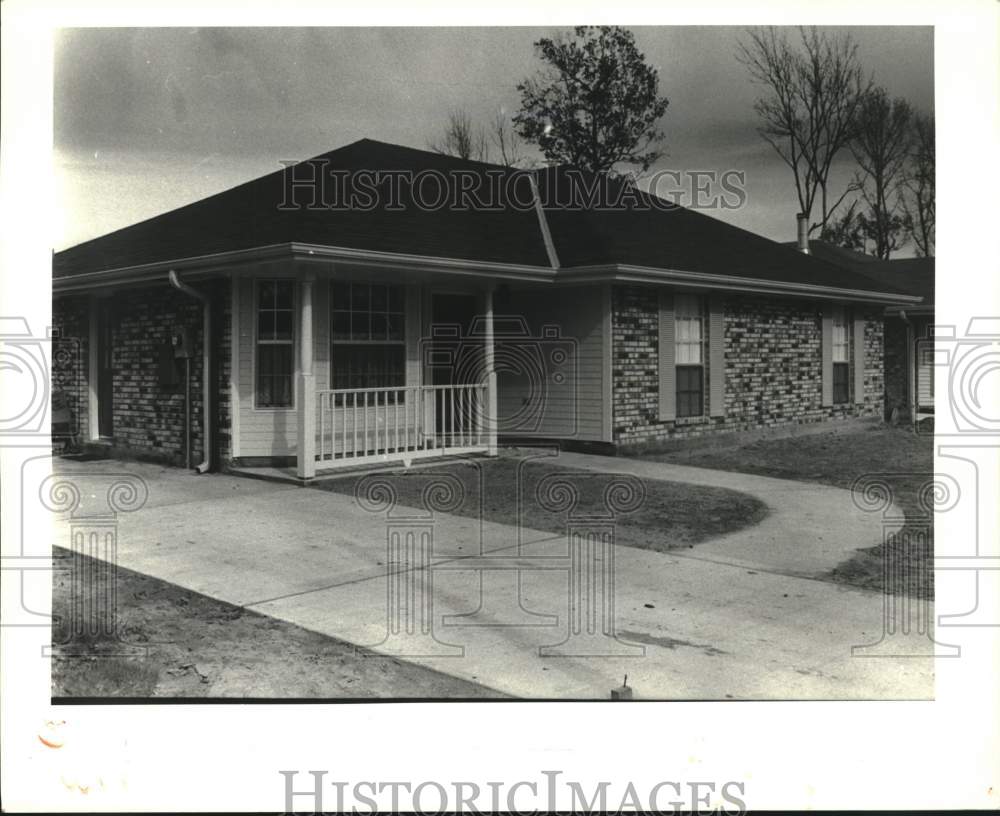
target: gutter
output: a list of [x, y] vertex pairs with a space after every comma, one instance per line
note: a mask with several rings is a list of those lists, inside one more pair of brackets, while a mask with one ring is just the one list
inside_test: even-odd
[[[688, 285], [693, 287], [778, 295], [791, 295], [830, 300], [856, 300], [882, 304], [914, 307], [923, 302], [923, 297], [868, 290], [849, 289], [831, 286], [613, 263], [560, 268], [556, 266], [545, 267], [365, 250], [293, 242], [247, 250], [86, 273], [53, 279], [53, 293], [85, 290], [114, 284], [137, 283], [156, 280], [162, 272], [188, 266], [192, 274], [200, 276], [257, 260], [279, 258], [311, 262], [339, 261], [348, 264], [411, 272], [421, 272], [477, 278], [503, 279], [550, 284], [571, 283], [604, 283], [611, 282]], [[549, 263], [560, 263], [553, 246]]]
[[212, 326], [210, 301], [208, 295], [181, 281], [175, 269], [169, 269], [168, 280], [171, 286], [201, 302], [203, 315], [203, 334], [202, 341], [203, 361], [202, 411], [203, 431], [203, 461], [194, 468], [199, 475], [208, 472], [211, 466], [212, 436], [211, 429], [211, 412], [212, 408], [210, 359], [211, 355], [211, 332]]
[[602, 264], [598, 265], [573, 267], [561, 269], [556, 280], [575, 281], [582, 283], [599, 282], [616, 282], [658, 284], [668, 283], [681, 284], [704, 289], [716, 289], [764, 294], [786, 295], [831, 300], [857, 300], [878, 303], [912, 306], [922, 302], [922, 297], [869, 290], [860, 290], [806, 283], [777, 281], [707, 273], [619, 264]]

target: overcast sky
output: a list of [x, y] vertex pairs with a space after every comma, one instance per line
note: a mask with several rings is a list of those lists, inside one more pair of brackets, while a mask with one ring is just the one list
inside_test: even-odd
[[[485, 123], [501, 108], [509, 115], [518, 109], [517, 83], [540, 67], [531, 43], [556, 29], [506, 28], [146, 29], [65, 29], [57, 36], [55, 59], [55, 148], [63, 205], [61, 249], [281, 168], [280, 161], [306, 159], [363, 137], [422, 148], [437, 137], [451, 109], [461, 108]], [[674, 170], [737, 170], [746, 172], [747, 203], [738, 210], [710, 210], [710, 214], [780, 241], [793, 239], [797, 207], [791, 173], [757, 134], [753, 102], [758, 92], [734, 56], [741, 29], [714, 27], [633, 28], [646, 59], [660, 70], [661, 91], [671, 102], [662, 122], [668, 152], [656, 167]], [[919, 110], [933, 113], [933, 32], [931, 28], [852, 27], [863, 66], [894, 95], [904, 96]]]

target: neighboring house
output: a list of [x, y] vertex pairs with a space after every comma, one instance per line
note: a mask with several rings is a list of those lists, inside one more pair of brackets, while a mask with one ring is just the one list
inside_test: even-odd
[[883, 336], [887, 308], [912, 309], [923, 298], [613, 182], [579, 207], [563, 194], [577, 183], [600, 184], [563, 168], [519, 171], [363, 140], [54, 255], [54, 324], [61, 336], [76, 338], [83, 358], [53, 364], [86, 439], [176, 462], [185, 460], [186, 409], [191, 417], [190, 452], [201, 468], [294, 462], [303, 479], [328, 468], [465, 451], [493, 451], [500, 437], [553, 439], [612, 448], [704, 435], [881, 417], [884, 397]]
[[935, 259], [931, 257], [882, 260], [820, 241], [810, 241], [810, 251], [814, 256], [863, 275], [877, 284], [921, 298], [919, 303], [907, 306], [895, 304], [886, 306], [884, 337], [885, 372], [885, 420], [896, 423], [917, 423], [934, 415], [934, 361]]

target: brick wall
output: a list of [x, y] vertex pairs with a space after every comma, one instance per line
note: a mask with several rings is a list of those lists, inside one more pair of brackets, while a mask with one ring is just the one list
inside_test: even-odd
[[899, 318], [887, 318], [885, 330], [885, 401], [884, 410], [886, 418], [891, 418], [894, 410], [899, 410], [898, 419], [905, 420], [909, 416], [909, 384], [906, 370], [907, 360], [907, 332], [905, 323]]
[[821, 406], [821, 314], [818, 302], [735, 295], [724, 298], [725, 417], [709, 417], [708, 387], [705, 391], [705, 417], [659, 421], [658, 330], [658, 292], [652, 287], [617, 286], [612, 296], [613, 374], [613, 431], [615, 443], [625, 445], [729, 432], [757, 430], [848, 417], [881, 417], [883, 410], [883, 322], [880, 308], [857, 307], [866, 321], [865, 338], [864, 405], [849, 404], [827, 407]]
[[86, 438], [89, 421], [88, 361], [89, 357], [89, 299], [84, 296], [70, 296], [53, 301], [52, 317], [53, 329], [52, 360], [52, 391], [62, 391], [71, 415], [70, 434], [78, 441]]
[[[200, 302], [164, 284], [157, 287], [120, 291], [111, 296], [113, 395], [113, 446], [138, 455], [177, 464], [185, 463], [185, 393], [182, 361], [178, 361], [176, 384], [165, 384], [161, 378], [160, 349], [169, 342], [171, 331], [186, 326], [193, 344], [190, 368], [192, 433], [192, 465], [203, 459], [202, 398], [202, 312]], [[216, 452], [224, 463], [230, 453], [229, 348], [231, 311], [228, 280], [197, 283], [198, 288], [211, 294], [215, 335], [218, 340], [216, 351]], [[54, 325], [63, 335], [89, 336], [90, 304], [88, 297], [55, 298], [53, 306]], [[83, 361], [79, 376], [72, 377], [53, 366], [53, 380], [73, 381], [72, 393], [83, 420], [80, 426], [83, 440], [87, 438], [86, 412], [89, 374], [87, 343], [83, 341]]]

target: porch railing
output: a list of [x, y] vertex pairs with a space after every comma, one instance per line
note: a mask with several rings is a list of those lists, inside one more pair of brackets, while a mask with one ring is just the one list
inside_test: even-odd
[[487, 384], [480, 384], [426, 385], [395, 388], [345, 389], [317, 391], [318, 411], [316, 470], [324, 470], [376, 462], [401, 461], [426, 457], [487, 451], [489, 443]]

